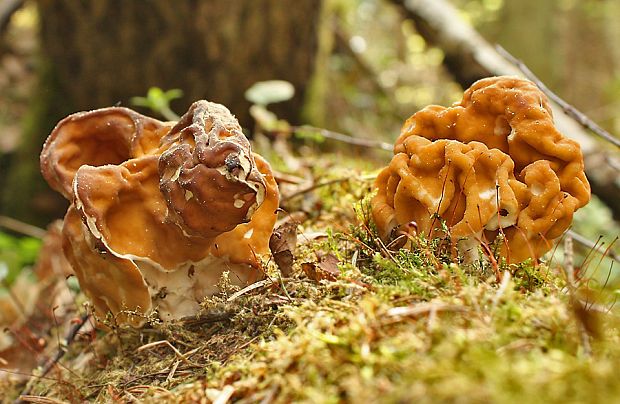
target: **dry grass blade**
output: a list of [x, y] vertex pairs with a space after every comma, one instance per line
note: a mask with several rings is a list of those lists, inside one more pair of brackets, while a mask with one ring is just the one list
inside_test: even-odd
[[235, 392], [235, 388], [230, 385], [226, 385], [222, 390], [210, 389], [207, 390], [207, 398], [212, 401], [213, 404], [223, 404], [227, 403]]
[[252, 291], [262, 287], [268, 285], [272, 284], [272, 280], [268, 279], [264, 279], [264, 280], [251, 284], [248, 286], [242, 289], [230, 296], [226, 301], [231, 302], [244, 295]]
[[172, 349], [179, 358], [185, 363], [190, 366], [196, 367], [200, 367], [201, 365], [193, 362], [187, 359], [185, 354], [183, 354], [167, 340], [161, 340], [157, 341], [143, 345], [137, 349], [138, 352], [161, 345], [166, 345]]
[[46, 404], [67, 404], [67, 402], [46, 397], [30, 395], [20, 395], [19, 399], [23, 402], [35, 403]]
[[125, 389], [125, 392], [138, 393], [144, 393], [145, 391], [152, 390], [157, 391], [161, 393], [169, 393], [169, 391], [164, 388], [159, 386], [149, 385], [138, 385]]
[[439, 303], [421, 303], [413, 305], [401, 307], [395, 307], [390, 309], [386, 312], [387, 317], [397, 318], [412, 317], [417, 317], [429, 314], [433, 312], [467, 312], [468, 308], [464, 306]]
[[497, 291], [493, 298], [492, 303], [492, 308], [490, 311], [492, 312], [495, 308], [508, 287], [512, 278], [511, 273], [508, 271], [504, 271], [501, 282], [500, 286]]
[[175, 362], [172, 367], [171, 370], [166, 379], [166, 383], [168, 383], [169, 384], [173, 379], [179, 364], [182, 362], [179, 360]]

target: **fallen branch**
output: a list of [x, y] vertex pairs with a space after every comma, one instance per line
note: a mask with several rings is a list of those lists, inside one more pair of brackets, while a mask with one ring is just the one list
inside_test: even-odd
[[23, 0], [4, 0], [0, 2], [0, 34], [4, 33], [8, 26], [11, 19], [12, 15], [22, 7], [24, 2]]

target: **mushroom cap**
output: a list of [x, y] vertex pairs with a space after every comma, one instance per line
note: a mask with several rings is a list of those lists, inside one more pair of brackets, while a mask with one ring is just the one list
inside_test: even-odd
[[249, 222], [240, 224], [230, 231], [222, 234], [217, 237], [212, 248], [212, 255], [220, 257], [228, 257], [232, 262], [243, 263], [250, 265], [255, 264], [255, 255], [261, 256], [269, 253], [269, 242], [277, 217], [277, 210], [279, 206], [279, 194], [277, 184], [267, 161], [257, 154], [253, 154], [257, 168], [264, 178], [266, 189], [264, 200]]
[[72, 183], [76, 172], [83, 165], [99, 166], [109, 164], [119, 164], [129, 159], [151, 153], [158, 147], [161, 137], [170, 130], [173, 124], [141, 115], [130, 109], [119, 107], [113, 107], [73, 114], [59, 122], [48, 137], [43, 147], [40, 158], [42, 174], [51, 187], [62, 194], [68, 200], [72, 200]]
[[189, 110], [162, 140], [163, 151], [159, 160], [160, 189], [170, 208], [171, 217], [189, 234], [211, 237], [233, 229], [239, 223], [249, 221], [255, 211], [262, 202], [265, 195], [265, 186], [262, 176], [255, 166], [249, 143], [236, 120], [224, 106], [203, 101], [198, 101], [191, 106]]
[[381, 236], [386, 239], [402, 225], [415, 220], [419, 230], [428, 234], [441, 224], [433, 216], [438, 215], [446, 222], [452, 235], [458, 237], [474, 237], [492, 242], [501, 231], [508, 241], [501, 247], [510, 262], [517, 262], [544, 254], [553, 244], [552, 240], [560, 236], [570, 225], [574, 211], [589, 202], [590, 188], [584, 173], [583, 160], [578, 144], [560, 134], [553, 126], [553, 120], [546, 96], [530, 81], [514, 77], [492, 77], [475, 82], [464, 94], [462, 101], [450, 107], [430, 106], [420, 111], [407, 120], [395, 144], [393, 161], [379, 175], [374, 186], [377, 192], [372, 201], [374, 218]]
[[100, 240], [95, 238], [83, 223], [80, 215], [75, 206], [71, 204], [64, 219], [63, 234], [63, 250], [79, 281], [81, 288], [92, 304], [97, 319], [101, 322], [106, 318], [107, 313], [112, 312], [117, 324], [127, 324], [137, 327], [144, 323], [144, 314], [150, 311], [152, 304], [150, 295], [144, 279], [136, 265], [130, 260], [120, 258], [108, 252]]
[[[140, 325], [151, 310], [158, 307], [161, 319], [175, 319], [196, 314], [203, 298], [218, 292], [217, 283], [224, 272], [229, 270], [231, 283], [242, 285], [260, 276], [256, 256], [268, 252], [267, 244], [275, 222], [279, 196], [269, 165], [253, 153], [237, 122], [225, 107], [198, 100], [177, 124], [150, 119], [125, 108], [102, 109], [70, 116], [59, 123], [46, 143], [42, 155], [42, 169], [51, 185], [72, 200], [63, 225], [63, 249], [97, 315], [101, 320], [110, 311], [118, 324]], [[75, 142], [85, 151], [78, 155]], [[96, 153], [99, 148], [105, 152], [103, 157]]]

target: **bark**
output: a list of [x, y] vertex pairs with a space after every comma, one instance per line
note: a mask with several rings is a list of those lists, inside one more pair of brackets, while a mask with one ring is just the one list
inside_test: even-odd
[[247, 0], [229, 1], [207, 0], [97, 0], [38, 0], [41, 19], [41, 38], [43, 49], [55, 65], [55, 74], [64, 96], [63, 101], [77, 109], [111, 106], [119, 102], [126, 106], [130, 97], [145, 95], [149, 87], [157, 86], [163, 89], [180, 88], [185, 94], [182, 100], [173, 104], [177, 113], [183, 113], [193, 101], [203, 98], [226, 105], [245, 125], [249, 125], [248, 103], [244, 98], [245, 90], [259, 80], [280, 79], [290, 81], [296, 88], [296, 97], [283, 105], [279, 112], [288, 120], [296, 120], [313, 67], [317, 44], [316, 29], [321, 0], [284, 1], [272, 0]]
[[[430, 43], [442, 49], [445, 54], [444, 65], [464, 88], [469, 87], [475, 80], [494, 75], [513, 75], [524, 76], [520, 70], [504, 58], [478, 33], [461, 19], [456, 9], [446, 0], [391, 0], [402, 7], [407, 17], [412, 19], [419, 33]], [[620, 219], [620, 180], [620, 160], [617, 153], [610, 151], [616, 147], [608, 144], [600, 145], [588, 131], [566, 115], [557, 104], [551, 103], [556, 126], [560, 132], [580, 143], [586, 166], [586, 173], [592, 187], [592, 192], [610, 207], [616, 219]]]
[[14, 157], [0, 198], [3, 214], [32, 223], [45, 224], [67, 208], [42, 180], [38, 167], [38, 156], [43, 142], [55, 123], [69, 113], [119, 104], [129, 106], [131, 96], [144, 96], [150, 87], [156, 86], [166, 90], [176, 88], [183, 90], [185, 96], [170, 105], [180, 115], [196, 99], [206, 99], [226, 105], [239, 119], [243, 126], [250, 126], [249, 105], [243, 94], [254, 82], [275, 79], [287, 80], [294, 85], [296, 92], [293, 99], [270, 107], [277, 115], [297, 123], [307, 84], [313, 71], [318, 39], [316, 31], [322, 0], [240, 0], [230, 1], [208, 0], [37, 0], [40, 17], [40, 37], [42, 52], [48, 62], [42, 63], [43, 71], [40, 87], [33, 98], [30, 125], [23, 137], [24, 141]]

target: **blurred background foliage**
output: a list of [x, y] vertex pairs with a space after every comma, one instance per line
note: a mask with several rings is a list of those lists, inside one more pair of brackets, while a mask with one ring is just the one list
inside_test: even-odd
[[0, 232], [0, 285], [7, 286], [12, 284], [21, 272], [23, 268], [32, 266], [36, 260], [41, 244], [41, 240], [33, 237], [15, 237], [9, 234]]
[[[136, 76], [154, 74], [153, 62], [144, 66], [142, 59], [112, 47], [89, 51], [87, 44], [123, 41], [122, 32], [134, 35], [135, 29], [100, 29], [100, 35], [122, 35], [109, 40], [81, 35], [74, 41], [55, 45], [61, 52], [51, 53], [50, 27], [65, 13], [69, 19], [55, 28], [65, 33], [79, 23], [79, 12], [85, 12], [105, 28], [107, 6], [114, 4], [112, 0], [72, 2], [74, 6], [52, 12], [50, 6], [53, 2], [26, 0], [1, 33], [0, 59], [0, 213], [42, 226], [61, 213], [65, 206], [43, 183], [38, 172], [38, 151], [55, 122], [68, 113], [89, 108], [112, 106], [118, 101], [127, 106], [131, 97], [145, 97], [148, 88], [177, 89], [188, 97], [206, 97], [217, 101], [224, 100], [248, 128], [252, 127], [244, 94], [250, 84], [239, 90], [236, 99], [208, 95], [209, 86], [199, 92], [188, 83], [214, 82], [215, 78], [229, 77], [234, 82], [270, 64], [274, 67], [253, 80], [289, 80], [295, 85], [295, 95], [304, 101], [287, 108], [285, 102], [275, 108], [278, 117], [299, 124], [308, 124], [360, 138], [393, 142], [406, 118], [428, 104], [448, 105], [460, 99], [463, 90], [443, 66], [444, 51], [426, 42], [403, 11], [403, 1], [373, 0], [318, 0], [301, 2], [315, 11], [305, 14], [272, 8], [265, 42], [289, 35], [292, 27], [308, 27], [304, 32], [317, 38], [296, 43], [282, 58], [268, 52], [214, 73], [194, 68], [213, 56], [203, 38], [204, 46], [177, 46], [166, 27], [176, 27], [174, 20], [193, 9], [183, 0], [174, 9], [155, 1], [158, 16], [144, 31], [155, 44], [170, 43], [159, 49], [169, 69], [161, 71], [176, 75], [144, 83], [144, 88], [126, 85], [127, 94], [114, 93], [111, 99], [100, 98], [97, 89], [105, 85], [104, 75], [84, 74], [71, 84], [59, 79], [83, 65], [95, 66], [116, 57], [123, 61], [110, 69], [105, 78], [121, 82], [129, 70]], [[620, 0], [452, 0], [463, 18], [471, 24], [491, 43], [498, 43], [527, 64], [553, 91], [580, 109], [617, 137], [620, 129]], [[607, 244], [620, 233], [606, 206], [596, 202], [576, 214], [576, 229], [591, 238], [604, 233]], [[313, 67], [301, 85], [288, 73], [297, 54], [307, 53]], [[226, 52], [243, 50], [244, 44], [231, 41], [243, 27], [227, 26], [221, 17], [223, 29], [219, 43]], [[68, 103], [58, 105], [57, 91], [91, 97], [88, 104]], [[256, 11], [258, 18], [245, 29], [250, 34], [265, 25], [268, 17]], [[182, 115], [191, 98], [172, 101], [171, 112]], [[71, 54], [79, 63], [55, 63], [63, 52]], [[139, 23], [121, 10], [116, 22]], [[0, 255], [9, 250], [23, 250], [5, 240]], [[140, 5], [132, 1], [123, 3], [127, 11]], [[375, 158], [386, 162], [389, 155], [378, 151]], [[193, 40], [181, 35], [177, 39], [186, 45]], [[187, 31], [200, 24], [195, 21], [187, 24]], [[27, 261], [31, 250], [26, 249], [22, 261]], [[75, 85], [76, 89], [60, 89], [63, 85]], [[266, 49], [279, 47], [274, 41]], [[178, 77], [191, 77], [185, 82]]]

